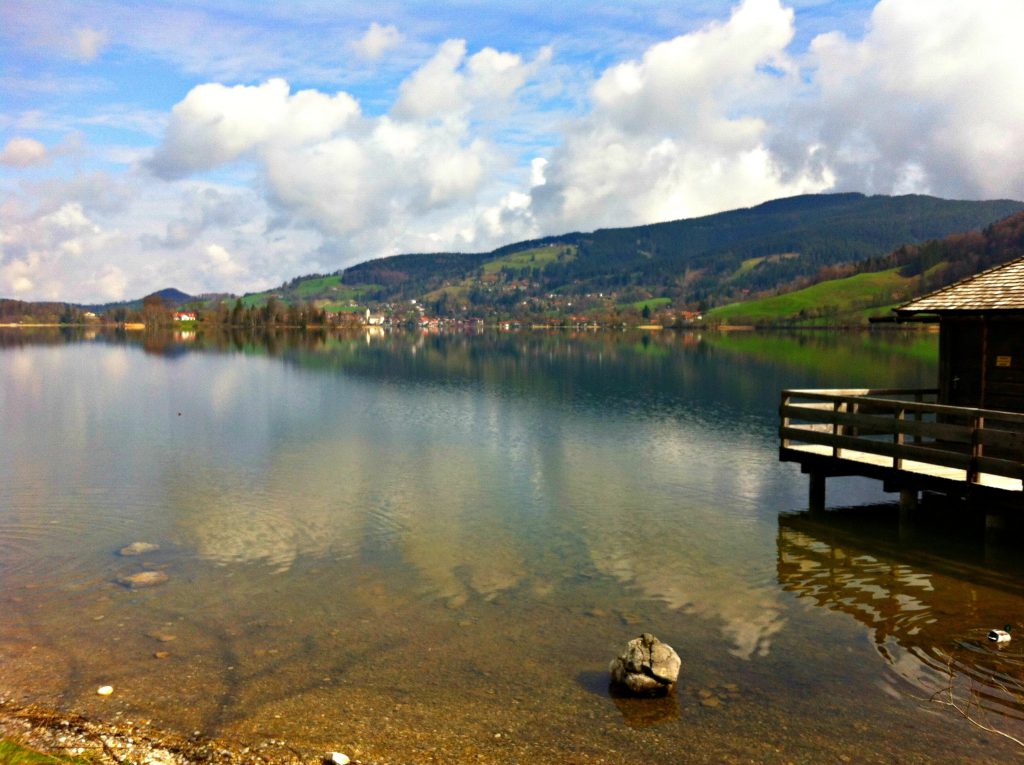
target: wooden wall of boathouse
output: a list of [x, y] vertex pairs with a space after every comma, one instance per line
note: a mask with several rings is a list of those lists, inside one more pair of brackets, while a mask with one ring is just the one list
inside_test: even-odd
[[939, 402], [953, 406], [972, 407], [1024, 413], [1024, 317], [995, 318], [990, 316], [953, 316], [947, 314], [941, 318]]

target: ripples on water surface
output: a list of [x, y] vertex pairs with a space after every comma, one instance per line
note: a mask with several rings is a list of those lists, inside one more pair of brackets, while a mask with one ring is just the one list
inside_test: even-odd
[[[216, 338], [199, 341], [13, 334], [0, 335], [0, 656], [3, 691], [104, 716], [121, 710], [177, 729], [253, 739], [272, 736], [356, 753], [365, 760], [607, 763], [893, 761], [928, 762], [1014, 756], [1020, 749], [928, 698], [946, 688], [978, 718], [1021, 735], [1021, 647], [994, 650], [983, 634], [1023, 613], [1021, 568], [971, 526], [902, 536], [889, 507], [835, 511], [815, 521], [800, 513], [808, 487], [794, 467], [777, 463], [777, 409], [781, 387], [924, 386], [935, 381], [935, 339], [927, 335], [544, 335]], [[606, 689], [606, 662], [638, 631], [653, 631], [680, 651], [685, 663], [677, 696], [654, 703], [612, 699]], [[844, 478], [828, 486], [833, 506], [869, 505], [885, 500], [875, 483]], [[144, 569], [162, 569], [170, 581], [153, 589], [130, 591], [113, 580]], [[114, 554], [133, 540], [160, 543], [160, 550], [134, 559]], [[108, 700], [94, 696], [103, 682], [117, 689]]]

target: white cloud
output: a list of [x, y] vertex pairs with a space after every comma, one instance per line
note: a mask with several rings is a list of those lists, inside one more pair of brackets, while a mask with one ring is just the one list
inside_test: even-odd
[[[214, 83], [197, 86], [173, 109], [165, 138], [148, 165], [160, 176], [171, 180], [245, 160], [257, 169], [271, 202], [296, 223], [314, 226], [330, 238], [345, 237], [344, 252], [390, 252], [406, 243], [430, 241], [439, 228], [458, 231], [461, 238], [496, 231], [494, 221], [479, 227], [467, 215], [490, 204], [479, 195], [487, 192], [498, 206], [509, 189], [497, 187], [498, 177], [512, 162], [481, 134], [493, 110], [512, 102], [530, 75], [551, 56], [547, 50], [527, 64], [519, 56], [488, 49], [469, 56], [462, 40], [444, 42], [433, 56], [403, 83], [392, 113], [371, 118], [362, 114], [358, 103], [345, 92], [330, 96], [314, 91], [291, 92], [287, 83], [277, 78], [256, 86], [229, 87]], [[194, 214], [171, 221], [162, 242], [167, 245], [189, 245], [198, 235], [198, 216]], [[449, 222], [439, 222], [438, 211], [445, 211]]]
[[464, 89], [465, 76], [459, 71], [466, 54], [466, 43], [462, 40], [447, 40], [440, 48], [433, 58], [421, 67], [402, 83], [399, 98], [393, 110], [398, 117], [406, 119], [421, 119], [456, 116], [466, 108]]
[[806, 176], [782, 179], [766, 142], [769, 125], [760, 113], [784, 89], [794, 87], [794, 67], [785, 54], [793, 33], [793, 13], [775, 0], [746, 0], [734, 10], [730, 19], [651, 47], [639, 61], [628, 61], [605, 70], [592, 89], [592, 113], [568, 129], [563, 145], [554, 151], [543, 171], [546, 183], [533, 189], [534, 212], [544, 230], [637, 224], [693, 216], [827, 187], [827, 181]]
[[467, 58], [467, 48], [464, 40], [450, 39], [441, 45], [435, 55], [401, 84], [399, 97], [392, 110], [394, 117], [407, 120], [456, 119], [465, 116], [473, 110], [494, 109], [496, 105], [510, 102], [527, 81], [551, 60], [552, 50], [544, 47], [532, 62], [525, 62], [520, 55], [485, 48]]
[[327, 139], [359, 114], [359, 106], [352, 97], [342, 92], [332, 96], [309, 90], [300, 91], [292, 95], [287, 82], [275, 78], [257, 86], [228, 87], [217, 83], [204, 84], [193, 88], [182, 102], [174, 107], [163, 143], [154, 155], [151, 166], [158, 175], [167, 178], [183, 177], [191, 173], [216, 168], [270, 142], [285, 145], [294, 145]]
[[[817, 140], [816, 162], [832, 168], [842, 187], [886, 193], [899, 189], [962, 197], [1024, 196], [1024, 144], [1019, 140], [1024, 119], [1024, 68], [1020, 61], [1020, 30], [1024, 28], [1024, 5], [1016, 0], [979, 0], [969, 3], [947, 0], [922, 3], [911, 0], [881, 0], [874, 9], [864, 38], [854, 42], [838, 32], [821, 35], [811, 43], [810, 61], [814, 68], [814, 99], [790, 116], [796, 142]], [[784, 155], [788, 142], [779, 140]]]
[[372, 22], [370, 26], [362, 37], [353, 43], [353, 47], [360, 56], [373, 60], [380, 58], [384, 53], [400, 44], [404, 38], [395, 26], [391, 25], [383, 26], [376, 22]]
[[11, 294], [28, 299], [68, 300], [70, 295], [95, 295], [102, 299], [116, 299], [124, 296], [125, 279], [123, 270], [111, 262], [102, 263], [105, 254], [123, 249], [125, 244], [124, 236], [118, 231], [108, 231], [89, 218], [79, 202], [67, 202], [55, 211], [37, 216], [20, 216], [13, 206], [5, 206], [0, 214], [2, 253], [0, 260], [0, 294]]
[[41, 142], [30, 138], [11, 138], [0, 152], [0, 164], [12, 167], [21, 168], [44, 165], [50, 163], [46, 148]]
[[234, 227], [242, 224], [254, 214], [252, 202], [244, 194], [207, 186], [192, 186], [184, 189], [181, 193], [181, 208], [178, 216], [167, 222], [164, 238], [147, 237], [146, 245], [173, 248], [181, 248], [190, 245], [208, 229]]
[[246, 269], [235, 261], [227, 249], [218, 244], [210, 244], [204, 249], [208, 262], [205, 270], [212, 272], [218, 277], [225, 280], [231, 279], [245, 273]]
[[74, 33], [77, 57], [84, 62], [90, 62], [96, 59], [105, 47], [108, 41], [108, 34], [104, 31], [86, 27], [76, 29]]

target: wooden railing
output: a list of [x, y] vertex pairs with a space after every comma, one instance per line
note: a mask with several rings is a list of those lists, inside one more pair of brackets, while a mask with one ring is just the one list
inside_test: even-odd
[[783, 449], [800, 450], [803, 445], [829, 448], [834, 459], [842, 459], [844, 451], [887, 458], [886, 465], [901, 471], [906, 462], [963, 470], [966, 482], [978, 484], [981, 474], [1024, 480], [1024, 414], [935, 404], [937, 390], [846, 389], [842, 390], [786, 390], [782, 392], [780, 433]]

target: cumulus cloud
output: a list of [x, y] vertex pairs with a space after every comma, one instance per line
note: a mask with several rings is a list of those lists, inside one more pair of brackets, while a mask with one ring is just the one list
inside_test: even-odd
[[544, 228], [627, 225], [699, 215], [828, 186], [826, 181], [804, 175], [783, 179], [766, 144], [770, 129], [761, 112], [781, 91], [793, 87], [795, 67], [785, 53], [794, 33], [792, 12], [775, 0], [744, 0], [725, 23], [716, 23], [649, 48], [641, 60], [627, 61], [607, 69], [592, 87], [592, 112], [568, 130], [563, 145], [554, 151], [543, 171], [546, 182], [532, 190], [534, 212]]
[[46, 148], [41, 142], [30, 138], [11, 138], [0, 152], [0, 164], [12, 167], [21, 168], [44, 165], [50, 163]]
[[395, 26], [391, 25], [383, 26], [376, 22], [372, 22], [370, 26], [362, 37], [353, 43], [353, 47], [360, 56], [372, 60], [378, 59], [388, 50], [394, 48], [402, 42], [403, 36]]
[[207, 186], [187, 188], [182, 194], [181, 208], [178, 216], [167, 222], [164, 237], [145, 237], [145, 244], [149, 246], [158, 246], [178, 249], [190, 245], [209, 228], [237, 226], [250, 218], [253, 212], [251, 202], [244, 198], [243, 194], [231, 192]]
[[814, 144], [813, 161], [832, 169], [841, 187], [886, 193], [903, 189], [960, 197], [1024, 196], [1024, 146], [1019, 139], [1024, 119], [1024, 68], [1020, 62], [1019, 30], [1024, 28], [1024, 5], [1014, 0], [980, 0], [970, 3], [942, 0], [922, 4], [911, 0], [881, 0], [874, 9], [864, 38], [854, 41], [837, 32], [821, 35], [812, 42], [809, 59], [813, 70], [813, 99], [793, 112], [788, 121], [794, 131], [778, 142], [779, 153], [793, 164], [792, 144]]
[[550, 61], [552, 50], [544, 47], [533, 62], [526, 62], [518, 55], [486, 48], [468, 57], [465, 40], [451, 39], [442, 44], [436, 54], [401, 84], [399, 97], [392, 111], [393, 115], [401, 119], [451, 119], [464, 116], [474, 108], [489, 107], [510, 100], [538, 70]]
[[[123, 269], [109, 262], [97, 268], [91, 263], [107, 252], [124, 247], [124, 239], [120, 232], [105, 230], [88, 216], [80, 203], [68, 202], [52, 212], [41, 215], [19, 215], [14, 205], [5, 205], [0, 212], [3, 232], [0, 236], [3, 254], [0, 258], [0, 294], [10, 294], [21, 297], [66, 300], [68, 294], [93, 294], [105, 299], [116, 299], [124, 296], [125, 279]], [[83, 271], [90, 275], [81, 279]]]
[[207, 246], [205, 252], [208, 261], [205, 266], [205, 270], [212, 272], [218, 277], [225, 280], [234, 278], [245, 273], [246, 269], [235, 260], [225, 247], [215, 243]]
[[[434, 56], [408, 77], [390, 114], [366, 117], [353, 97], [343, 92], [331, 96], [315, 91], [292, 92], [285, 80], [273, 79], [259, 85], [229, 87], [214, 83], [197, 86], [173, 109], [165, 137], [148, 165], [160, 178], [176, 179], [246, 159], [257, 168], [271, 201], [290, 219], [311, 225], [329, 237], [345, 237], [350, 248], [377, 253], [415, 242], [429, 241], [440, 225], [434, 212], [445, 210], [449, 216], [440, 226], [462, 238], [495, 231], [496, 219], [493, 214], [478, 226], [472, 218], [477, 208], [507, 208], [506, 190], [491, 190], [491, 201], [478, 198], [511, 163], [479, 129], [496, 107], [512, 101], [532, 73], [546, 62], [551, 52], [543, 51], [533, 62], [488, 48], [469, 56], [464, 40], [446, 40]], [[170, 222], [164, 243], [190, 243], [198, 235], [197, 215]]]
[[288, 83], [277, 77], [257, 86], [228, 87], [215, 82], [194, 87], [182, 102], [174, 106], [164, 140], [149, 165], [159, 176], [170, 179], [217, 167], [269, 143], [296, 145], [326, 139], [359, 114], [359, 106], [352, 97], [344, 92], [331, 96], [310, 90], [300, 91], [292, 95]]

